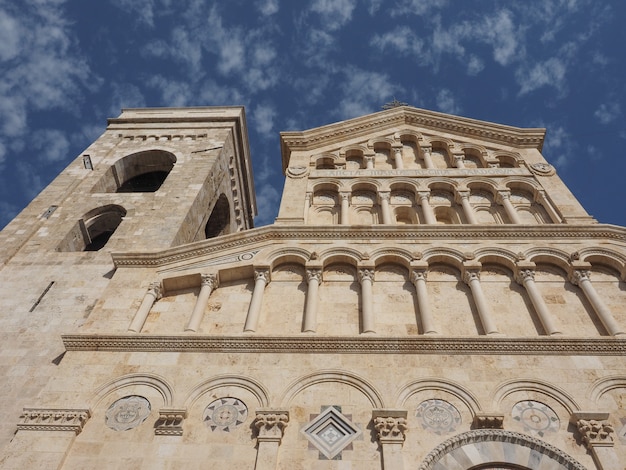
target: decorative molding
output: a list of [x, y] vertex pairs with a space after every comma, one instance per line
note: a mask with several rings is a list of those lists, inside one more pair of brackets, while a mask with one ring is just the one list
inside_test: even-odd
[[377, 432], [378, 440], [382, 443], [390, 443], [395, 442], [400, 443], [404, 442], [406, 436], [406, 432], [408, 428], [406, 416], [407, 412], [404, 411], [405, 417], [397, 416], [385, 416], [384, 410], [381, 410], [381, 415], [373, 417], [374, 428]]
[[524, 338], [489, 337], [458, 338], [448, 337], [356, 337], [262, 336], [248, 335], [244, 336], [134, 335], [72, 335], [62, 335], [63, 343], [67, 351], [141, 351], [186, 352], [238, 352], [255, 353], [264, 352], [287, 353], [356, 353], [419, 354], [491, 355], [495, 354], [516, 355], [607, 355], [622, 356], [626, 355], [626, 340], [613, 337], [593, 338], [576, 338], [546, 337]]
[[305, 177], [308, 173], [308, 168], [303, 166], [293, 166], [287, 168], [286, 175], [291, 178], [298, 179]]
[[308, 177], [312, 180], [319, 178], [346, 178], [351, 179], [357, 177], [391, 178], [396, 177], [416, 178], [447, 177], [494, 176], [504, 177], [515, 176], [523, 176], [528, 177], [533, 174], [525, 168], [462, 168], [451, 167], [444, 169], [428, 168], [420, 169], [338, 169], [312, 169]]
[[555, 168], [551, 165], [547, 163], [538, 162], [530, 165], [529, 166], [530, 171], [534, 174], [541, 176], [550, 176], [556, 174]]
[[[421, 240], [470, 240], [477, 239], [483, 241], [498, 240], [533, 241], [537, 240], [564, 239], [589, 242], [593, 240], [602, 239], [626, 242], [626, 228], [602, 224], [575, 225], [571, 224], [547, 224], [530, 227], [508, 224], [499, 226], [489, 225], [484, 226], [476, 225], [459, 224], [435, 226], [431, 225], [397, 226], [390, 228], [386, 226], [373, 226], [366, 229], [356, 229], [350, 226], [333, 225], [329, 226], [291, 226], [273, 225], [245, 231], [158, 252], [141, 252], [111, 253], [116, 267], [159, 267], [220, 253], [230, 249], [241, 249], [256, 244], [272, 244], [277, 241], [296, 240], [303, 242], [324, 240], [371, 241], [385, 241], [391, 239], [398, 242]], [[194, 267], [207, 266], [212, 265], [215, 259], [194, 263]], [[224, 257], [220, 256], [224, 263], [230, 262]], [[179, 267], [169, 269], [188, 269]]]
[[187, 417], [187, 409], [163, 408], [159, 410], [159, 417], [155, 425], [155, 435], [176, 436], [182, 436], [183, 432], [182, 423]]
[[503, 429], [504, 414], [495, 413], [480, 412], [475, 415], [473, 419], [473, 429]]
[[[561, 464], [564, 470], [586, 470], [586, 468], [564, 452], [557, 448], [539, 439], [534, 438], [524, 434], [509, 431], [499, 430], [474, 430], [457, 435], [445, 441], [430, 452], [418, 468], [418, 470], [431, 470], [435, 468], [437, 463], [447, 454], [465, 446], [471, 446], [478, 443], [487, 442], [495, 442], [506, 443], [526, 447]], [[489, 460], [489, 455], [484, 457]], [[484, 463], [490, 462], [486, 459]], [[527, 461], [522, 463], [527, 464]]]
[[78, 435], [82, 430], [85, 424], [90, 417], [90, 409], [62, 409], [40, 408], [24, 408], [16, 428], [21, 431], [71, 431]]

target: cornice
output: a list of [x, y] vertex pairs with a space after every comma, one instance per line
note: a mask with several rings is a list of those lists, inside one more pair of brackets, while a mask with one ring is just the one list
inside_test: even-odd
[[454, 225], [372, 226], [325, 226], [283, 225], [275, 224], [177, 247], [155, 252], [137, 252], [111, 253], [115, 267], [158, 267], [219, 253], [222, 257], [227, 250], [245, 249], [254, 246], [285, 241], [311, 242], [332, 240], [357, 242], [362, 241], [396, 241], [400, 243], [404, 241], [447, 241], [464, 240], [491, 241], [512, 240], [521, 242], [526, 241], [564, 239], [576, 241], [607, 240], [626, 242], [626, 228], [617, 226], [602, 224], [579, 225], [567, 224], [532, 225]]
[[61, 335], [66, 351], [178, 352], [245, 353], [309, 353], [398, 354], [495, 355], [579, 355], [602, 356], [626, 356], [626, 340], [611, 338], [524, 338], [482, 337], [460, 338], [430, 336], [410, 337], [390, 337], [386, 338], [362, 337], [262, 336], [250, 336], [130, 335]]
[[407, 124], [417, 126], [431, 131], [458, 134], [460, 138], [469, 136], [496, 143], [519, 148], [534, 148], [541, 150], [546, 130], [542, 128], [521, 128], [462, 117], [406, 106], [402, 106], [372, 114], [304, 131], [281, 132], [281, 149], [283, 157], [283, 167], [286, 168], [291, 150], [311, 150], [321, 145], [333, 144], [345, 139], [369, 135], [373, 132], [400, 125]]

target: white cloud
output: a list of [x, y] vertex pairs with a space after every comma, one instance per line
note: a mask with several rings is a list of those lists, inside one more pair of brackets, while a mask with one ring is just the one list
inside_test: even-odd
[[475, 55], [471, 54], [467, 62], [467, 71], [468, 75], [474, 76], [478, 74], [483, 70], [485, 65], [481, 58]]
[[150, 78], [147, 82], [148, 85], [160, 91], [162, 98], [163, 106], [180, 107], [188, 106], [196, 103], [194, 94], [188, 82], [168, 79], [160, 75], [157, 75]]
[[261, 0], [256, 2], [256, 6], [261, 13], [265, 16], [269, 16], [275, 14], [279, 11], [279, 4], [278, 0]]
[[485, 39], [493, 48], [494, 60], [502, 66], [507, 66], [518, 56], [519, 44], [519, 33], [513, 22], [512, 15], [508, 10], [501, 10], [494, 15], [486, 17], [483, 24], [480, 28], [481, 33], [483, 34]]
[[394, 49], [402, 53], [421, 54], [424, 44], [422, 40], [418, 38], [410, 28], [406, 26], [402, 26], [392, 31], [380, 35], [376, 35], [371, 39], [370, 44], [383, 51], [387, 49]]
[[9, 15], [6, 11], [0, 10], [0, 61], [7, 61], [16, 57], [20, 51], [20, 44], [22, 40], [22, 29], [20, 23], [13, 17]]
[[362, 70], [350, 65], [344, 72], [345, 77], [343, 81], [342, 92], [343, 97], [340, 101], [337, 110], [339, 117], [345, 119], [366, 114], [375, 111], [379, 111], [384, 103], [391, 100], [395, 94], [403, 91], [401, 87], [392, 83], [387, 74]]
[[314, 0], [310, 8], [314, 12], [320, 14], [322, 17], [322, 22], [326, 29], [333, 31], [345, 26], [352, 18], [353, 11], [356, 5], [356, 0]]
[[439, 110], [445, 113], [454, 114], [458, 114], [461, 112], [461, 108], [456, 101], [451, 91], [447, 89], [441, 89], [438, 93], [436, 97], [436, 105]]
[[146, 100], [141, 90], [136, 85], [125, 83], [117, 83], [113, 82], [111, 85], [111, 96], [110, 100], [111, 104], [108, 111], [110, 115], [115, 116], [119, 113], [122, 108], [145, 107], [146, 105]]
[[621, 108], [618, 102], [610, 102], [601, 104], [598, 109], [594, 112], [594, 116], [603, 124], [607, 124], [613, 121], [618, 118], [621, 114]]
[[383, 2], [383, 0], [366, 0], [365, 4], [368, 4], [368, 13], [372, 16], [376, 14], [379, 10]]
[[199, 99], [199, 104], [214, 105], [237, 104], [243, 104], [244, 98], [241, 92], [235, 87], [231, 86], [221, 85], [211, 79], [209, 79], [201, 83], [198, 95]]
[[397, 3], [397, 5], [390, 10], [391, 16], [397, 16], [411, 14], [422, 16], [428, 14], [432, 14], [432, 10], [440, 9], [444, 7], [448, 4], [448, 0], [402, 0]]
[[253, 121], [257, 132], [264, 138], [268, 138], [273, 136], [272, 132], [274, 128], [274, 119], [276, 118], [277, 114], [275, 107], [269, 104], [258, 104], [253, 111]]
[[70, 147], [70, 143], [66, 135], [62, 131], [55, 129], [44, 129], [35, 131], [32, 135], [32, 143], [34, 148], [38, 150], [37, 159], [46, 162], [53, 162], [67, 160]]
[[545, 86], [551, 86], [557, 89], [562, 95], [565, 90], [565, 81], [566, 65], [561, 59], [552, 57], [543, 62], [536, 64], [529, 69], [525, 67], [521, 67], [516, 73], [516, 77], [520, 87], [519, 95], [523, 95], [529, 93]]

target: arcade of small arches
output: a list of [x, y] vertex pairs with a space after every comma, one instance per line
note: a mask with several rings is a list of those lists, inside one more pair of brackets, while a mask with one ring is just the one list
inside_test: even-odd
[[[268, 310], [263, 308], [265, 296], [283, 301], [282, 314], [302, 312], [300, 333], [337, 334], [338, 328], [328, 316], [328, 308], [337, 310], [336, 299], [355, 302], [349, 309], [357, 329], [352, 333], [394, 335], [403, 330], [394, 329], [393, 322], [405, 325], [412, 321], [414, 334], [454, 336], [458, 335], [569, 336], [607, 335], [618, 337], [626, 336], [625, 317], [612, 307], [623, 302], [626, 276], [626, 260], [608, 253], [570, 256], [551, 249], [534, 249], [527, 255], [484, 250], [472, 257], [448, 250], [429, 250], [416, 258], [409, 254], [384, 250], [370, 256], [346, 248], [331, 250], [321, 255], [312, 254], [308, 260], [302, 253], [276, 255], [270, 263], [249, 266], [254, 282], [243, 329], [245, 333], [263, 332]], [[198, 274], [200, 289], [193, 310], [186, 323], [185, 331], [199, 331], [211, 294], [219, 296], [221, 273]], [[127, 330], [140, 333], [153, 305], [164, 294], [161, 281], [151, 284]], [[274, 326], [269, 329], [278, 334], [298, 333]], [[305, 292], [301, 298], [295, 294], [300, 291]], [[390, 314], [390, 302], [396, 302]]]
[[560, 223], [561, 219], [543, 190], [526, 182], [510, 179], [497, 183], [487, 178], [465, 180], [463, 185], [448, 179], [428, 179], [419, 183], [396, 178], [384, 183], [373, 181], [354, 181], [350, 183], [331, 180], [316, 180], [306, 198], [306, 219], [308, 224], [339, 224], [343, 225], [354, 224], [364, 225], [377, 224], [535, 224]]
[[519, 155], [506, 151], [493, 151], [481, 146], [463, 143], [457, 143], [445, 138], [437, 137], [428, 138], [417, 133], [407, 131], [396, 134], [390, 137], [374, 139], [362, 145], [351, 145], [340, 149], [336, 152], [329, 152], [311, 156], [311, 164], [316, 170], [343, 169], [349, 170], [368, 169], [386, 170], [395, 169], [437, 169], [456, 168], [461, 169], [484, 168], [518, 168], [520, 159]]

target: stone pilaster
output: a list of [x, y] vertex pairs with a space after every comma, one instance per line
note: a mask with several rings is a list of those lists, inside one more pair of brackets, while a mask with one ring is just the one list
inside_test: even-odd
[[615, 433], [613, 426], [608, 421], [609, 413], [601, 412], [588, 412], [580, 411], [574, 413], [570, 420], [577, 428], [583, 443], [587, 448], [591, 454], [599, 470], [609, 470], [621, 468], [621, 463], [613, 448], [614, 447]]
[[382, 449], [383, 468], [388, 469], [403, 470], [404, 464], [402, 453], [402, 448], [405, 438], [406, 432], [408, 428], [406, 419], [408, 414], [407, 410], [388, 410], [380, 409], [373, 411], [373, 421], [374, 427], [377, 432], [377, 437]]
[[257, 441], [258, 445], [255, 466], [255, 470], [275, 470], [277, 467], [279, 446], [282, 440], [284, 431], [289, 421], [289, 412], [285, 410], [261, 409], [257, 411], [254, 425], [257, 430]]

